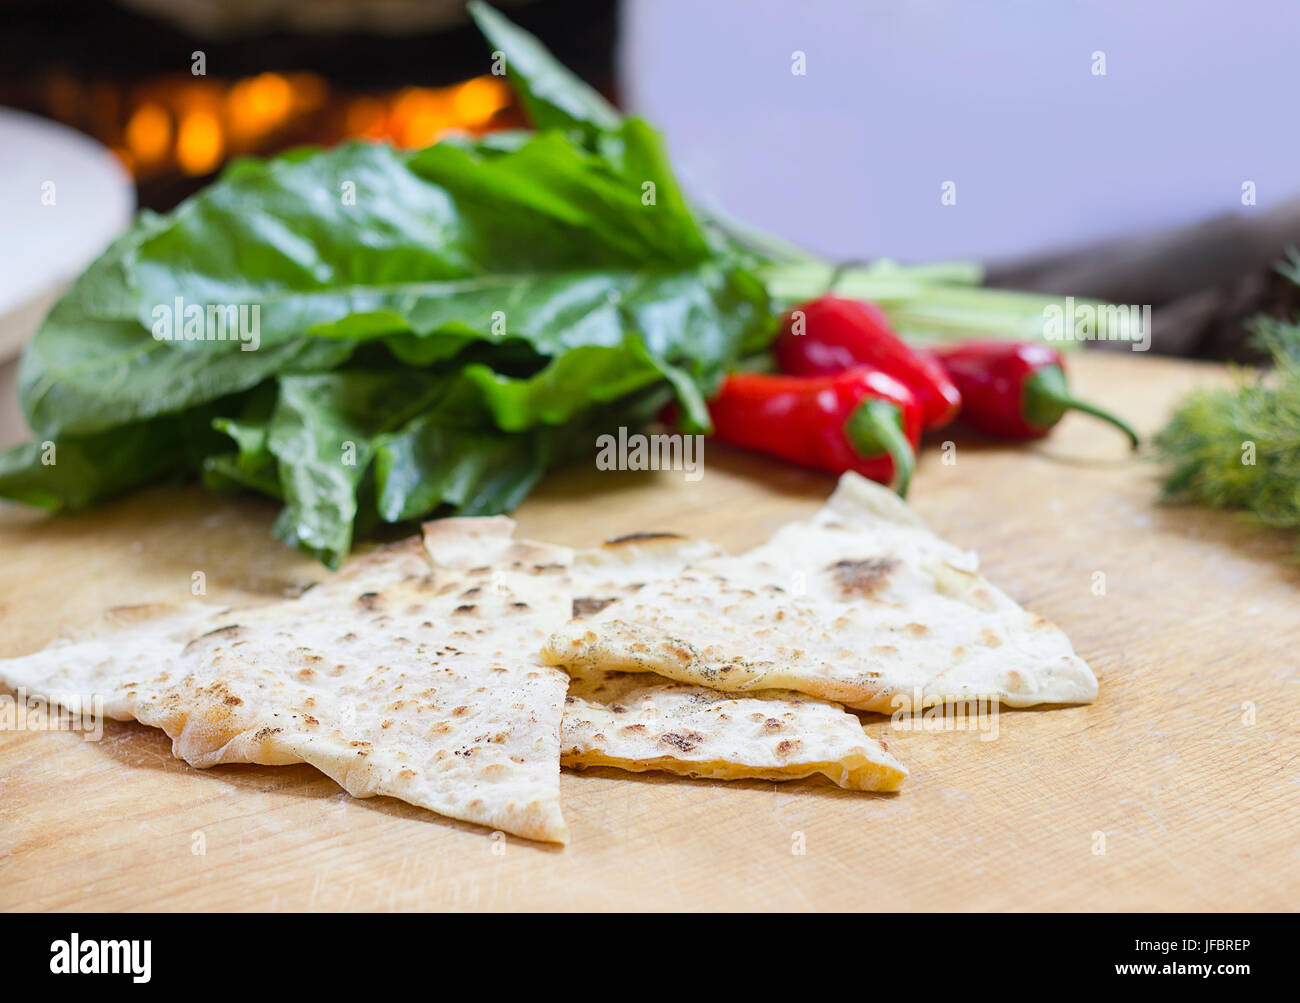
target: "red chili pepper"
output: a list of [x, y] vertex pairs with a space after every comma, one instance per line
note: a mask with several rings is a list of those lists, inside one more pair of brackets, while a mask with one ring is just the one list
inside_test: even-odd
[[921, 408], [912, 392], [895, 377], [872, 367], [861, 366], [830, 376], [795, 376], [759, 373], [735, 373], [729, 376], [709, 406], [716, 435], [726, 442], [772, 455], [806, 466], [837, 474], [852, 470], [886, 485], [897, 481], [896, 491], [905, 497], [911, 478], [922, 425]]
[[820, 375], [836, 373], [858, 365], [872, 365], [892, 375], [911, 389], [922, 407], [924, 428], [938, 428], [952, 421], [961, 406], [961, 397], [957, 387], [933, 358], [910, 347], [892, 331], [885, 313], [876, 304], [826, 295], [795, 308], [784, 319], [773, 348], [778, 365], [783, 372], [801, 375]]
[[1136, 449], [1139, 437], [1129, 425], [1114, 415], [1069, 395], [1061, 354], [1049, 345], [1031, 342], [976, 341], [932, 350], [935, 356], [959, 388], [963, 399], [961, 418], [963, 422], [990, 435], [1009, 438], [1034, 438], [1044, 436], [1071, 409], [1091, 414], [1111, 423], [1124, 432]]

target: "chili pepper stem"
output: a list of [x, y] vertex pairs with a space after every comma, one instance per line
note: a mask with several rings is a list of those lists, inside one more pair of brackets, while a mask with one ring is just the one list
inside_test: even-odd
[[1074, 397], [1069, 393], [1063, 370], [1058, 366], [1047, 366], [1037, 372], [1025, 385], [1022, 405], [1025, 418], [1031, 424], [1049, 429], [1068, 410], [1077, 410], [1097, 417], [1114, 425], [1128, 437], [1132, 448], [1137, 449], [1139, 445], [1139, 436], [1125, 421], [1097, 406]]
[[894, 462], [895, 490], [900, 497], [906, 497], [915, 467], [915, 454], [902, 428], [900, 414], [896, 405], [883, 400], [869, 399], [862, 401], [849, 416], [844, 425], [844, 435], [861, 456], [869, 457], [886, 451]]

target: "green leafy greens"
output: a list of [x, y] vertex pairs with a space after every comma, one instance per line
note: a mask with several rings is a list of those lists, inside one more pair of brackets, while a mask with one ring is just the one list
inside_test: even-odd
[[[674, 392], [691, 427], [707, 428], [705, 398], [750, 345], [761, 344], [774, 323], [766, 289], [751, 272], [755, 260], [707, 234], [680, 193], [657, 134], [642, 122], [622, 117], [550, 57], [540, 44], [486, 7], [475, 7], [492, 46], [504, 51], [512, 79], [540, 131], [481, 142], [458, 140], [411, 153], [366, 143], [235, 163], [212, 185], [165, 216], [146, 214], [81, 277], [55, 307], [25, 355], [20, 376], [21, 402], [38, 439], [0, 457], [0, 493], [31, 503], [73, 509], [164, 476], [201, 472], [209, 487], [259, 490], [285, 502], [275, 534], [335, 566], [348, 551], [355, 532], [440, 511], [473, 514], [507, 511], [519, 503], [548, 467], [602, 427], [645, 420]], [[206, 311], [212, 304], [256, 310], [255, 336], [216, 340]], [[180, 318], [196, 304], [205, 316], [193, 339], [182, 336]], [[176, 332], [158, 327], [175, 316]]]
[[[766, 346], [781, 306], [823, 292], [832, 268], [687, 201], [675, 180], [660, 136], [641, 120], [624, 117], [553, 58], [538, 41], [480, 2], [469, 6], [492, 51], [502, 53], [511, 82], [536, 130], [449, 140], [416, 152], [360, 143], [233, 162], [216, 182], [166, 215], [146, 213], [90, 267], [55, 305], [24, 355], [19, 376], [21, 402], [37, 440], [0, 454], [0, 495], [55, 509], [76, 509], [155, 480], [200, 475], [207, 487], [257, 491], [284, 502], [275, 534], [336, 567], [359, 532], [431, 514], [487, 514], [512, 510], [552, 465], [587, 447], [601, 430], [643, 424], [674, 396], [687, 431], [708, 429], [707, 399], [726, 372]], [[878, 299], [911, 337], [943, 337], [970, 327], [1029, 333], [1049, 299], [978, 288], [979, 274], [964, 266], [903, 267], [887, 264], [843, 271], [842, 289]]]
[[[1183, 401], [1155, 440], [1157, 454], [1169, 467], [1162, 489], [1168, 500], [1244, 510], [1265, 525], [1300, 531], [1300, 322], [1285, 322], [1265, 315], [1252, 323], [1257, 343], [1271, 354], [1274, 366], [1261, 374], [1239, 373], [1235, 387], [1196, 390]], [[1280, 270], [1300, 284], [1300, 259], [1294, 258]]]

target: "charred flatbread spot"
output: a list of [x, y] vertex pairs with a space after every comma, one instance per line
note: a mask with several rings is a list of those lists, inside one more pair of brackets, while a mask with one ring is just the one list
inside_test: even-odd
[[243, 628], [237, 624], [229, 624], [209, 631], [190, 641], [182, 651], [187, 654], [194, 646], [206, 640], [217, 637], [230, 638], [236, 637]]
[[615, 602], [615, 598], [580, 597], [572, 599], [572, 617], [577, 618], [593, 615]]
[[381, 597], [378, 592], [368, 591], [359, 595], [357, 599], [358, 604], [367, 609], [373, 609]]
[[668, 732], [660, 737], [659, 742], [677, 749], [682, 752], [690, 752], [703, 740], [703, 736], [694, 732], [683, 734], [675, 732]]
[[615, 547], [631, 543], [660, 539], [682, 539], [681, 535], [675, 533], [647, 531], [628, 534], [607, 540], [604, 545], [608, 547]]
[[452, 716], [459, 717], [463, 716], [469, 713], [471, 709], [468, 705], [461, 705], [452, 710]]
[[794, 752], [801, 744], [799, 740], [784, 739], [776, 745], [776, 751], [779, 755], [786, 756]]
[[827, 569], [833, 576], [843, 596], [848, 597], [867, 597], [875, 594], [884, 588], [890, 575], [901, 563], [898, 559], [886, 557], [879, 557], [855, 560], [842, 560], [830, 565]]
[[525, 602], [519, 601], [511, 602], [511, 608], [517, 610], [525, 610], [529, 609], [529, 605]]
[[779, 731], [782, 729], [782, 725], [780, 721], [774, 718], [769, 717], [764, 722], [764, 730], [772, 732]]
[[454, 614], [463, 615], [473, 614], [477, 608], [475, 604], [464, 604], [456, 607], [453, 611]]
[[683, 663], [692, 661], [694, 657], [694, 650], [677, 639], [663, 643], [662, 651], [676, 660]]
[[243, 701], [238, 697], [234, 695], [229, 695], [224, 698], [224, 703], [229, 706], [239, 706], [243, 704]]

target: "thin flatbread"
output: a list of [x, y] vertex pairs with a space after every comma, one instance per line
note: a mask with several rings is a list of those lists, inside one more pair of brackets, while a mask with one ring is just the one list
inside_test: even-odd
[[[705, 778], [790, 780], [822, 773], [843, 788], [858, 790], [897, 790], [907, 770], [864, 731], [860, 721], [839, 706], [795, 693], [771, 692], [740, 697], [653, 676], [595, 672], [573, 678], [564, 710], [560, 763], [566, 767], [608, 766], [637, 772], [655, 770]], [[568, 591], [574, 617], [589, 616], [661, 579], [672, 578], [692, 563], [724, 556], [713, 544], [664, 533], [632, 534], [583, 551], [511, 540], [512, 522], [500, 517], [493, 519], [451, 519], [425, 525], [425, 544], [437, 564], [478, 569], [490, 578], [498, 568], [546, 576], [552, 588]]]
[[568, 678], [534, 655], [548, 630], [571, 613], [568, 594], [549, 589], [539, 575], [505, 570], [484, 590], [481, 574], [432, 567], [417, 539], [367, 558], [296, 599], [225, 612], [196, 605], [122, 627], [107, 635], [0, 662], [0, 678], [11, 687], [69, 706], [85, 706], [98, 695], [108, 716], [160, 727], [173, 739], [173, 753], [198, 768], [225, 763], [311, 763], [355, 796], [389, 795], [447, 816], [540, 840], [564, 843], [568, 834], [559, 805], [559, 732]]
[[[197, 767], [231, 763], [314, 764], [355, 796], [391, 795], [439, 813], [537, 839], [563, 842], [567, 835], [557, 799], [561, 716], [569, 714], [573, 766], [601, 764], [704, 776], [785, 779], [821, 772], [843, 787], [882, 790], [895, 788], [906, 771], [841, 708], [794, 694], [753, 694], [739, 699], [648, 676], [624, 692], [636, 709], [612, 710], [594, 692], [565, 708], [566, 675], [543, 661], [537, 651], [553, 630], [572, 616], [591, 616], [657, 582], [724, 556], [714, 545], [667, 534], [634, 534], [585, 551], [514, 539], [511, 519], [444, 519], [424, 526], [424, 539], [382, 548], [292, 600], [226, 611], [202, 604], [121, 609], [85, 639], [61, 642], [33, 655], [0, 662], [0, 680], [30, 695], [77, 709], [101, 698], [104, 714], [160, 727], [172, 737], [174, 753]], [[648, 731], [604, 741], [591, 726], [600, 713], [632, 714]], [[675, 727], [652, 730], [663, 707]]]
[[656, 771], [721, 780], [756, 779], [782, 781], [822, 775], [844, 789], [868, 791], [895, 791], [908, 773], [881, 743], [867, 736], [859, 719], [836, 704], [790, 692], [770, 691], [741, 696], [674, 682], [642, 673], [598, 672], [571, 680], [561, 735], [561, 764], [570, 769], [603, 766], [638, 772]]
[[733, 692], [786, 688], [869, 711], [892, 712], [980, 698], [1013, 706], [1093, 701], [1098, 684], [1087, 664], [1074, 653], [1064, 633], [1042, 617], [1029, 613], [979, 575], [977, 557], [938, 538], [891, 491], [847, 473], [826, 506], [809, 521], [787, 524], [766, 543], [742, 555], [700, 561], [670, 579], [655, 582], [583, 619], [573, 621], [548, 639], [542, 656], [578, 675], [593, 670], [655, 673], [678, 681]]

